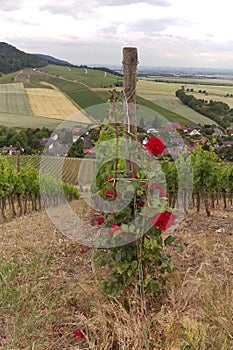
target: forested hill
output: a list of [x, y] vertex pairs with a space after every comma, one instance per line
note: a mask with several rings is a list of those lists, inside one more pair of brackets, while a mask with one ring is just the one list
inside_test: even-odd
[[45, 60], [49, 62], [48, 63], [57, 65], [66, 66], [71, 66], [69, 67], [73, 66], [72, 64], [67, 61], [62, 60], [49, 55], [43, 54], [36, 54], [36, 56]]
[[48, 61], [37, 56], [32, 54], [29, 54], [19, 50], [15, 47], [3, 42], [0, 42], [0, 73], [4, 73], [4, 74], [17, 71], [24, 68], [29, 67], [40, 67], [44, 66], [48, 64]]

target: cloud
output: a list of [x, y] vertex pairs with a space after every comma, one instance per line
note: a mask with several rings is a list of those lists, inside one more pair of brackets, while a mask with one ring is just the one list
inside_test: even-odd
[[43, 3], [38, 5], [40, 10], [47, 11], [53, 14], [59, 14], [68, 15], [76, 17], [80, 14], [90, 13], [95, 11], [95, 9], [103, 7], [121, 6], [132, 5], [142, 3], [158, 6], [165, 7], [170, 6], [170, 3], [166, 0], [84, 0], [86, 1], [80, 0], [45, 0]]
[[168, 1], [164, 0], [100, 0], [98, 6], [121, 6], [134, 4], [139, 3], [145, 3], [150, 4], [156, 6], [170, 6], [170, 4]]
[[0, 10], [3, 11], [14, 11], [22, 7], [23, 7], [24, 3], [24, 0], [0, 0]]
[[80, 0], [62, 0], [56, 1], [58, 0], [47, 0], [49, 1], [45, 1], [42, 5], [39, 5], [39, 9], [43, 11], [47, 11], [51, 13], [52, 14], [57, 14], [70, 15], [74, 17], [77, 17], [80, 13], [91, 12], [93, 8], [94, 2], [93, 4], [93, 0], [84, 0], [86, 1]]
[[144, 19], [133, 22], [127, 25], [128, 30], [138, 32], [152, 33], [156, 32], [160, 32], [166, 30], [168, 26], [176, 26], [181, 24], [184, 25], [184, 22], [176, 18], [162, 18], [158, 19]]

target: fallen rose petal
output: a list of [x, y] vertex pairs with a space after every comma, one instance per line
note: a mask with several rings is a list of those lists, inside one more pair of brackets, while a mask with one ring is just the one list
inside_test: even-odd
[[79, 330], [78, 331], [74, 331], [73, 333], [76, 338], [80, 339], [84, 337], [83, 333]]

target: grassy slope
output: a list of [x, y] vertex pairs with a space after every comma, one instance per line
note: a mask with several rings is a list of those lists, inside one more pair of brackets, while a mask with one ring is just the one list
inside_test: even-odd
[[152, 82], [153, 81], [140, 80], [138, 84], [138, 94], [143, 97], [149, 100], [160, 107], [170, 111], [171, 115], [177, 115], [189, 121], [189, 122], [185, 124], [212, 124], [213, 122], [208, 118], [198, 113], [182, 103], [175, 95], [175, 91], [180, 88], [181, 85], [178, 83]]
[[[32, 214], [8, 223], [1, 225], [0, 287], [0, 349], [48, 349], [52, 350], [77, 349], [82, 350], [91, 349], [158, 350], [229, 350], [233, 348], [233, 330], [232, 325], [233, 309], [232, 300], [233, 294], [232, 257], [233, 246], [232, 239], [232, 213], [215, 210], [212, 217], [208, 218], [203, 214], [193, 213], [186, 217], [176, 230], [177, 241], [185, 246], [185, 250], [181, 252], [177, 250], [172, 251], [173, 260], [178, 270], [169, 277], [168, 294], [161, 309], [147, 297], [147, 317], [141, 318], [139, 298], [133, 293], [127, 296], [125, 302], [129, 311], [125, 310], [122, 304], [107, 298], [102, 294], [96, 271], [91, 262], [91, 250], [61, 235], [52, 224], [44, 211]], [[90, 220], [90, 213], [85, 203], [78, 201], [72, 204], [74, 211], [84, 220]], [[84, 335], [82, 339], [76, 339], [73, 332], [82, 330]]]
[[19, 73], [17, 72], [12, 73], [6, 74], [0, 77], [0, 84], [11, 83], [14, 79], [17, 74]]
[[150, 100], [146, 99], [141, 96], [137, 96], [137, 103], [142, 106], [146, 107], [150, 110], [144, 109], [140, 116], [140, 113], [138, 113], [138, 118], [143, 117], [144, 121], [149, 120], [150, 120], [154, 117], [154, 113], [152, 112], [156, 112], [161, 115], [167, 120], [171, 122], [177, 122], [181, 124], [182, 125], [189, 125], [193, 122], [192, 121], [187, 119], [176, 113], [175, 112], [165, 108], [158, 104], [156, 104]]
[[109, 73], [106, 73], [106, 77], [104, 72], [102, 71], [90, 69], [69, 67], [65, 67], [53, 65], [49, 65], [45, 67], [40, 69], [40, 71], [41, 71], [71, 80], [78, 82], [81, 82], [89, 87], [95, 88], [96, 87], [100, 87], [114, 85], [119, 77]]
[[33, 128], [40, 128], [45, 127], [51, 129], [55, 129], [61, 122], [60, 120], [47, 118], [39, 117], [32, 115], [15, 114], [5, 113], [0, 112], [0, 125], [2, 125], [12, 127]]

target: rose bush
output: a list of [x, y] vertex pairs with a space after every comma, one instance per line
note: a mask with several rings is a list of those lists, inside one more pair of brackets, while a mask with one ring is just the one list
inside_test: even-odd
[[[134, 139], [135, 135], [130, 135], [119, 120], [119, 114], [110, 113], [111, 117], [109, 125], [102, 128], [97, 146], [107, 140], [112, 140], [113, 150], [113, 160], [105, 162], [106, 150], [102, 147], [97, 155], [96, 193], [109, 203], [110, 212], [101, 214], [98, 223], [106, 233], [97, 238], [96, 247], [105, 246], [110, 248], [98, 248], [94, 255], [95, 261], [101, 266], [108, 266], [108, 276], [104, 278], [103, 283], [104, 289], [107, 294], [118, 297], [127, 289], [136, 285], [144, 290], [157, 296], [161, 295], [165, 289], [166, 273], [173, 271], [170, 255], [166, 254], [164, 248], [168, 245], [173, 245], [174, 238], [164, 232], [175, 224], [176, 216], [169, 208], [165, 189], [164, 175], [159, 166], [154, 167], [152, 158], [162, 154], [165, 148], [163, 141], [155, 136], [148, 137], [145, 145], [139, 144], [139, 152], [131, 143], [131, 151], [136, 153], [140, 159], [141, 168], [137, 167], [136, 173], [129, 170], [120, 150], [125, 147], [124, 142], [125, 137]], [[116, 203], [127, 204], [114, 209]], [[123, 190], [119, 193], [122, 183], [124, 184]]]

